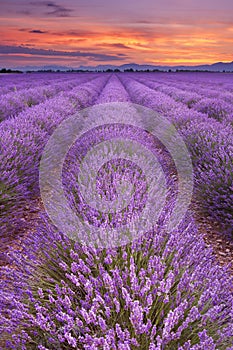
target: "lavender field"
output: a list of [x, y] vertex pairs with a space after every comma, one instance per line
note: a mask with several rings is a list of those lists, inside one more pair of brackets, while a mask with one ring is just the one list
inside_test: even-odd
[[[139, 73], [38, 73], [0, 76], [0, 223], [0, 349], [24, 349], [55, 350], [71, 349], [102, 350], [128, 350], [132, 349], [159, 350], [233, 350], [233, 270], [230, 264], [233, 253], [233, 74], [209, 73]], [[107, 207], [121, 195], [119, 202], [123, 208], [118, 211], [104, 211], [91, 196], [89, 205], [80, 189], [79, 174], [83, 159], [102, 142], [107, 142], [98, 157], [93, 152], [82, 174], [82, 184], [86, 183], [95, 169], [97, 194], [104, 200]], [[48, 184], [61, 171], [64, 197], [83, 225], [72, 238], [62, 221], [66, 221], [71, 225], [66, 207], [59, 202], [57, 208], [53, 201], [52, 185]], [[67, 121], [74, 115], [71, 135], [84, 125], [88, 125], [79, 138], [72, 141], [61, 164], [56, 163], [66, 141], [62, 139], [44, 163], [46, 149], [58, 130], [65, 130]], [[113, 242], [116, 236], [109, 238], [110, 229], [119, 233], [120, 227], [148, 215], [152, 226], [140, 225], [140, 231], [132, 225], [127, 232], [127, 240]], [[129, 139], [136, 148], [123, 150], [121, 144]], [[148, 163], [143, 162], [144, 150], [153, 155]], [[44, 199], [42, 184], [47, 175], [45, 191], [52, 195]], [[94, 228], [84, 243], [85, 231], [85, 226]], [[185, 207], [175, 205], [180, 195]], [[102, 121], [93, 125], [98, 113]], [[109, 146], [112, 139], [119, 152]], [[122, 186], [124, 182], [130, 184], [130, 191]], [[134, 121], [139, 110], [140, 124]], [[152, 207], [144, 214], [148, 201]], [[61, 210], [54, 221], [51, 217], [51, 212], [55, 215]], [[169, 228], [168, 222], [179, 223]], [[100, 245], [98, 239], [102, 240], [106, 244]]]

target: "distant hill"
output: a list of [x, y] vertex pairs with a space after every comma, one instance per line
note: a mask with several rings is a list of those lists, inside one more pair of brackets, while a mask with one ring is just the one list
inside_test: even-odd
[[150, 65], [131, 63], [118, 66], [114, 65], [108, 65], [86, 66], [72, 67], [55, 65], [37, 66], [20, 66], [13, 69], [24, 71], [67, 71], [71, 70], [82, 71], [105, 71], [110, 70], [115, 71], [113, 70], [124, 71], [152, 71], [156, 70], [163, 71], [175, 71], [179, 70], [188, 71], [199, 71], [222, 72], [233, 72], [233, 61], [228, 63], [220, 62], [208, 65], [185, 66], [185, 65], [172, 66]]
[[82, 67], [81, 65], [80, 69], [98, 70], [117, 69], [121, 71], [133, 69], [135, 71], [139, 70], [138, 71], [142, 70], [144, 71], [149, 70], [151, 71], [156, 70], [167, 71], [172, 70], [170, 71], [183, 70], [195, 71], [197, 70], [204, 71], [221, 72], [225, 71], [226, 72], [233, 72], [233, 61], [229, 63], [226, 63], [220, 62], [209, 65], [186, 66], [182, 65], [176, 66], [171, 66], [149, 65], [141, 65], [133, 63], [129, 64], [125, 64], [117, 67], [118, 66], [108, 65], [101, 65], [94, 67]]

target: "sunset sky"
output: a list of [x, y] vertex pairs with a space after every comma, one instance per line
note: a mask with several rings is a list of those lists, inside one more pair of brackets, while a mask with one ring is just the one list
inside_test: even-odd
[[126, 63], [177, 65], [182, 64], [190, 65], [212, 63], [220, 61], [228, 62], [233, 61], [233, 0], [164, 0], [160, 1], [152, 0], [62, 0], [46, 1], [0, 0], [0, 24], [1, 28], [0, 51], [0, 67], [17, 67], [27, 65], [63, 65], [71, 67], [77, 67], [81, 65], [90, 65], [109, 64], [120, 65]]

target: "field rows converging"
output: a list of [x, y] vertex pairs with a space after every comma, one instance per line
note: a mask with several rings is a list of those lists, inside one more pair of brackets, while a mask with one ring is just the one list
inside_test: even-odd
[[[232, 149], [233, 145], [232, 122], [233, 121], [232, 108], [225, 111], [221, 110], [221, 101], [215, 100], [210, 103], [213, 113], [210, 115], [198, 111], [194, 108], [189, 108], [186, 104], [176, 101], [165, 93], [148, 87], [150, 84], [145, 85], [130, 78], [125, 80], [125, 86], [131, 97], [133, 102], [138, 103], [153, 109], [167, 117], [172, 121], [181, 133], [189, 149], [192, 156], [197, 187], [197, 193], [203, 197], [203, 207], [217, 220], [228, 225], [232, 235], [233, 220], [232, 203], [232, 191], [231, 186], [233, 182], [232, 163]], [[213, 111], [217, 105], [218, 110]], [[203, 101], [197, 102], [201, 104]]]
[[[89, 77], [87, 82], [55, 96], [36, 106], [28, 108], [17, 116], [1, 122], [1, 141], [3, 146], [2, 151], [1, 172], [2, 176], [1, 181], [1, 207], [2, 229], [3, 235], [7, 234], [7, 240], [14, 236], [14, 231], [18, 232], [20, 223], [24, 226], [24, 221], [21, 222], [22, 216], [25, 212], [25, 208], [28, 207], [29, 212], [34, 210], [31, 200], [39, 197], [39, 163], [42, 151], [50, 135], [62, 120], [75, 113], [78, 109], [86, 107], [94, 102], [98, 95], [100, 90], [108, 78], [107, 77], [95, 78]], [[87, 79], [85, 75], [84, 82]]]
[[60, 93], [68, 92], [69, 90], [73, 89], [83, 83], [89, 81], [92, 77], [88, 75], [83, 74], [79, 79], [72, 77], [69, 79], [58, 79], [54, 81], [49, 84], [44, 84], [43, 81], [39, 81], [39, 86], [29, 88], [25, 88], [8, 93], [1, 96], [0, 103], [0, 121], [4, 119], [18, 115], [21, 111], [25, 110], [29, 107], [36, 105], [45, 101]]
[[[51, 350], [83, 349], [88, 350], [233, 350], [233, 280], [232, 267], [225, 264], [233, 258], [233, 84], [232, 74], [185, 73], [34, 73], [0, 77], [0, 185], [0, 349]], [[223, 241], [223, 262], [217, 251], [218, 244], [215, 240]]]

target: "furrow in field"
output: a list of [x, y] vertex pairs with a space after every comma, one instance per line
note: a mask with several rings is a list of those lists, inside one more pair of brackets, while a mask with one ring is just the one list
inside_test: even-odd
[[175, 124], [182, 136], [191, 154], [194, 168], [195, 184], [195, 194], [198, 201], [204, 212], [222, 225], [226, 235], [232, 235], [233, 221], [232, 201], [233, 195], [233, 175], [232, 171], [233, 157], [233, 130], [229, 123], [222, 123], [199, 112], [191, 109], [181, 103], [175, 102], [172, 98], [165, 94], [154, 90], [128, 77], [121, 79], [133, 102], [146, 106], [156, 111], [162, 115], [168, 118]]
[[50, 136], [57, 126], [65, 119], [72, 115], [80, 109], [92, 105], [105, 85], [109, 77], [108, 74], [91, 80], [90, 82], [84, 83], [70, 91], [46, 101], [42, 104], [33, 107], [21, 113], [18, 117], [9, 119], [1, 123], [1, 129], [0, 133], [2, 150], [1, 155], [0, 171], [2, 175], [0, 185], [1, 222], [2, 222], [1, 245], [3, 251], [10, 241], [15, 239], [15, 235], [25, 230], [25, 226], [30, 225], [30, 219], [25, 222], [24, 217], [34, 212], [34, 206], [37, 206], [37, 199], [39, 195], [39, 164], [41, 155], [44, 147]]
[[92, 79], [95, 76], [83, 75], [77, 78], [70, 81], [64, 81], [57, 83], [55, 82], [49, 86], [45, 85], [39, 86], [32, 88], [22, 90], [9, 93], [0, 97], [0, 121], [4, 120], [10, 117], [13, 117], [17, 115], [22, 111], [32, 106], [36, 105], [49, 99], [61, 92], [65, 92], [75, 87]]

